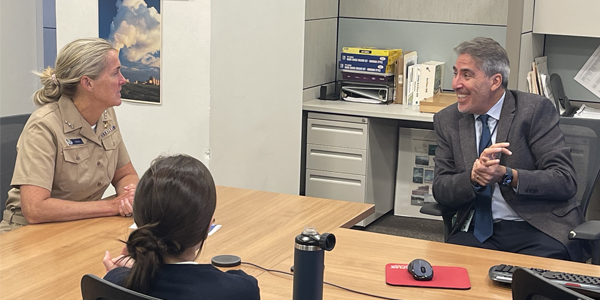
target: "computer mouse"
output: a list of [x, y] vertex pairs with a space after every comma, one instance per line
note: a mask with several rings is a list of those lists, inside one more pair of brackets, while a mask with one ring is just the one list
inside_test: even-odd
[[409, 263], [408, 268], [408, 272], [412, 275], [415, 280], [424, 281], [428, 281], [432, 280], [433, 276], [433, 269], [430, 263], [425, 260], [421, 259], [415, 259]]

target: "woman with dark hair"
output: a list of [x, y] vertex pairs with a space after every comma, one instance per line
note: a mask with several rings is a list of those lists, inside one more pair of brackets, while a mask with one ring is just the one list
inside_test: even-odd
[[[138, 228], [131, 233], [126, 243], [127, 255], [112, 260], [108, 252], [104, 259], [104, 264], [108, 272], [104, 279], [142, 293], [164, 299], [260, 299], [259, 289], [256, 279], [240, 270], [221, 271], [209, 264], [199, 264], [195, 261], [207, 237], [216, 205], [216, 188], [209, 170], [197, 159], [184, 155], [160, 157], [154, 161], [139, 182], [134, 199], [133, 214]], [[128, 259], [133, 260], [132, 264], [126, 265]]]

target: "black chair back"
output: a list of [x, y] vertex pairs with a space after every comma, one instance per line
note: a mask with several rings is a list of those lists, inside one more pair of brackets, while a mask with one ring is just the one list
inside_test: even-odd
[[87, 274], [82, 277], [81, 284], [81, 288], [83, 300], [160, 300], [160, 299], [136, 292], [117, 285], [91, 274]]
[[560, 117], [560, 127], [564, 134], [567, 146], [571, 148], [571, 153], [575, 169], [577, 173], [577, 182], [578, 186], [576, 198], [580, 206], [581, 211], [585, 216], [596, 183], [600, 175], [600, 119], [577, 118], [569, 117]]
[[0, 156], [0, 213], [4, 211], [7, 198], [8, 198], [8, 192], [12, 187], [10, 184], [11, 182], [17, 155], [16, 146], [25, 124], [29, 118], [30, 114], [24, 114], [22, 115], [8, 116], [0, 118], [0, 139], [1, 141]]

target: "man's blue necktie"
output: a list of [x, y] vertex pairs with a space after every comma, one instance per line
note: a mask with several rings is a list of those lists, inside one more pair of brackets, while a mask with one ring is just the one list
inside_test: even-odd
[[[493, 222], [492, 217], [491, 204], [493, 189], [493, 185], [482, 187], [481, 191], [477, 193], [475, 207], [475, 213], [474, 236], [482, 243], [492, 235], [493, 229]], [[478, 151], [480, 156], [485, 148], [491, 146], [491, 135], [488, 123], [489, 115], [481, 115], [477, 118], [482, 122], [482, 131]]]

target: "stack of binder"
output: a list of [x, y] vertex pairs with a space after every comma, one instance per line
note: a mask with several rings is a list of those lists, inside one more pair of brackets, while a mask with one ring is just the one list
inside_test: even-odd
[[339, 67], [342, 74], [341, 99], [347, 101], [367, 103], [389, 103], [393, 102], [395, 97], [394, 78], [394, 68], [396, 59], [402, 55], [402, 49], [383, 49], [364, 47], [344, 47], [340, 56]]

